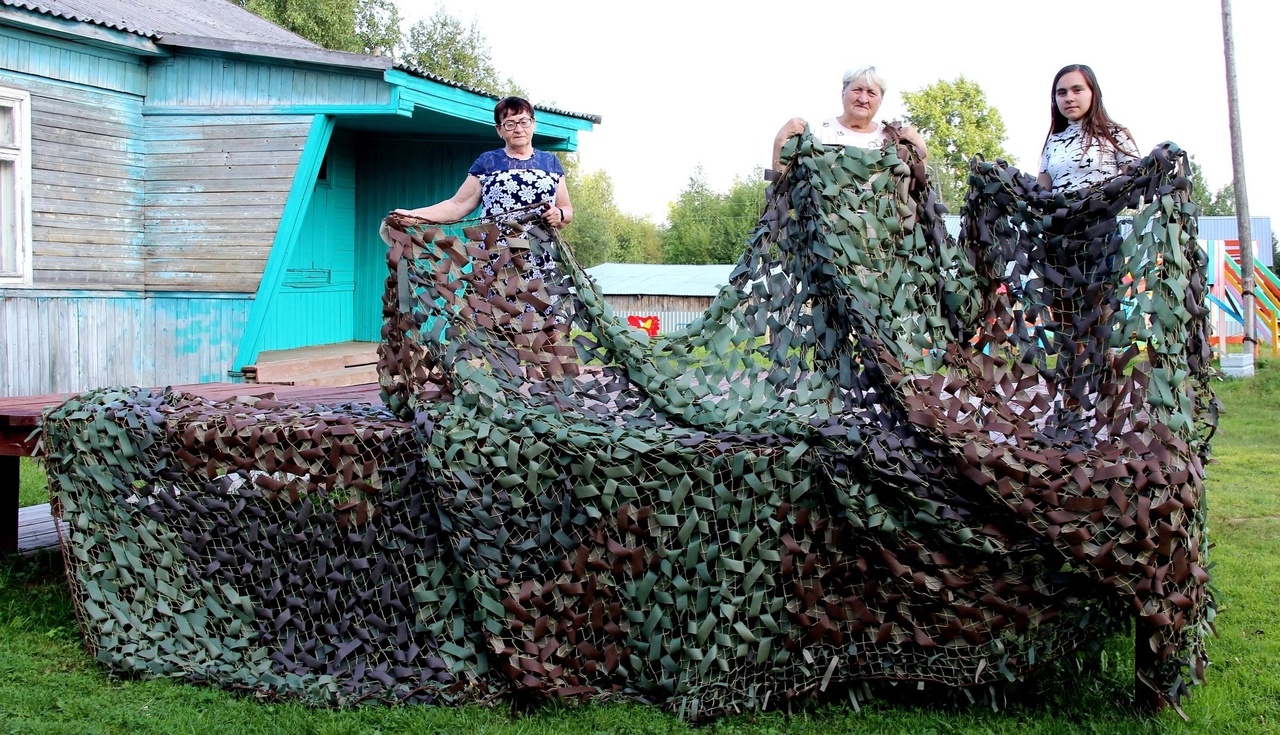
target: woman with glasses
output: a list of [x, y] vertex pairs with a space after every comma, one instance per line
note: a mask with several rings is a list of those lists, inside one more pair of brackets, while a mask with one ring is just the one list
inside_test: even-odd
[[433, 205], [411, 210], [395, 210], [399, 214], [408, 215], [438, 223], [456, 222], [467, 216], [479, 205], [485, 218], [500, 220], [504, 215], [543, 205], [542, 217], [553, 227], [562, 228], [572, 220], [573, 212], [562, 165], [554, 155], [533, 148], [532, 141], [536, 126], [533, 106], [523, 98], [511, 96], [498, 101], [494, 111], [495, 128], [505, 144], [503, 148], [486, 152], [473, 163], [465, 180], [453, 197]]
[[[842, 79], [842, 115], [823, 121], [811, 131], [815, 138], [824, 145], [843, 145], [881, 149], [889, 139], [885, 124], [876, 120], [885, 92], [885, 82], [873, 65], [847, 70]], [[790, 120], [780, 129], [774, 141], [772, 162], [775, 170], [782, 170], [779, 158], [782, 147], [789, 138], [803, 133], [808, 126], [806, 120], [797, 117]], [[903, 127], [898, 131], [900, 137], [918, 149], [922, 162], [927, 156], [927, 149], [921, 136], [912, 127]]]
[[1038, 183], [1055, 191], [1075, 190], [1104, 182], [1120, 173], [1121, 167], [1138, 160], [1138, 150], [1128, 130], [1111, 119], [1103, 106], [1101, 91], [1094, 71], [1088, 65], [1072, 64], [1061, 69], [1055, 77], [1051, 90], [1051, 126], [1043, 148]]

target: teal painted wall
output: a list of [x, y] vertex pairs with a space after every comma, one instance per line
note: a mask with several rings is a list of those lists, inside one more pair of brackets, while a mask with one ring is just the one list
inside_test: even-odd
[[392, 209], [421, 207], [451, 197], [463, 182], [472, 163], [482, 152], [499, 147], [502, 142], [495, 136], [492, 141], [468, 141], [434, 142], [416, 140], [380, 138], [363, 140], [357, 147], [355, 240], [354, 339], [361, 341], [380, 341], [382, 324], [382, 299], [387, 275], [386, 248], [378, 234], [382, 220]]
[[143, 96], [147, 89], [147, 71], [145, 65], [137, 56], [33, 33], [7, 26], [0, 26], [0, 68], [44, 78], [105, 90]]
[[245, 294], [191, 296], [183, 294], [149, 296], [43, 290], [24, 293], [0, 290], [0, 397], [82, 391], [101, 387], [125, 385], [157, 386], [226, 381], [252, 301]]
[[385, 105], [391, 102], [391, 85], [384, 81], [381, 71], [345, 70], [341, 73], [295, 65], [266, 63], [260, 60], [191, 55], [181, 55], [153, 63], [147, 98], [148, 108], [178, 107], [183, 108], [215, 108], [222, 111], [245, 107], [267, 108], [300, 105]]
[[310, 206], [307, 212], [280, 291], [272, 301], [264, 326], [259, 350], [274, 350], [354, 340], [353, 319], [355, 280], [355, 245], [356, 156], [354, 144], [336, 135], [327, 152], [321, 179], [316, 182]]

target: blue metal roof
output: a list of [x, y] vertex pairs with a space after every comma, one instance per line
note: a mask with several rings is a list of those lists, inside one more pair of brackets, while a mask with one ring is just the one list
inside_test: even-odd
[[693, 265], [606, 263], [587, 269], [587, 273], [592, 276], [604, 295], [652, 295], [713, 297], [726, 285], [735, 266], [731, 264]]

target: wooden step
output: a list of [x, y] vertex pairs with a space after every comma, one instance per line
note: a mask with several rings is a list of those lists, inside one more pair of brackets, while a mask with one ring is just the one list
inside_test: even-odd
[[243, 370], [246, 381], [262, 383], [297, 383], [298, 379], [313, 375], [331, 373], [348, 369], [377, 365], [377, 343], [341, 343], [334, 345], [325, 345], [287, 350], [262, 352], [254, 365], [246, 366]]
[[293, 385], [302, 386], [348, 386], [378, 383], [379, 378], [376, 365], [366, 365], [295, 376], [291, 381]]

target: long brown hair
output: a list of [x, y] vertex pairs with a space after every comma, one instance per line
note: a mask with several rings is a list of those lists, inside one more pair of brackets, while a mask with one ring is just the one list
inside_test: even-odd
[[1081, 122], [1084, 138], [1081, 148], [1087, 148], [1095, 142], [1104, 141], [1108, 143], [1116, 150], [1136, 155], [1137, 151], [1126, 151], [1117, 140], [1116, 134], [1122, 130], [1131, 141], [1133, 137], [1126, 128], [1110, 118], [1104, 107], [1102, 93], [1095, 74], [1089, 66], [1081, 64], [1070, 64], [1058, 71], [1051, 86], [1050, 102], [1051, 112], [1051, 125], [1045, 141], [1046, 147], [1049, 137], [1066, 129], [1070, 122], [1059, 110], [1056, 101], [1057, 82], [1065, 75], [1072, 72], [1080, 72], [1091, 90], [1092, 98], [1090, 106]]

